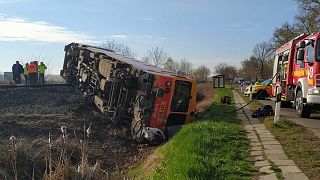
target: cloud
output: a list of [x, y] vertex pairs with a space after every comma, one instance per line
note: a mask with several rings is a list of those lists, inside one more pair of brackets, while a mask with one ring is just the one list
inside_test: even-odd
[[167, 40], [167, 38], [163, 37], [159, 37], [147, 35], [143, 36], [144, 39], [153, 40]]
[[56, 42], [67, 43], [72, 42], [93, 43], [97, 41], [95, 37], [82, 32], [71, 31], [65, 27], [52, 25], [44, 21], [30, 21], [20, 18], [9, 18], [0, 14], [0, 41], [28, 41], [51, 42]]
[[127, 37], [129, 36], [120, 34], [118, 35], [111, 35], [110, 37], [113, 39], [118, 39], [123, 40], [129, 38]]

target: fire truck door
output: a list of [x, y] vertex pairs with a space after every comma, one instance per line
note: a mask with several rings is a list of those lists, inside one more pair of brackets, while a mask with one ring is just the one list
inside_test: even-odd
[[305, 61], [306, 63], [306, 58], [307, 52], [305, 51], [304, 50], [305, 48], [302, 49], [302, 48], [299, 48], [297, 52], [297, 56], [298, 56], [299, 55], [299, 51], [300, 51], [304, 51], [303, 57], [304, 58], [300, 60], [299, 61], [297, 57], [296, 58], [294, 64], [294, 72], [293, 70], [294, 81], [297, 82], [299, 78], [304, 77], [306, 77], [308, 73], [308, 70], [304, 67], [306, 67]]

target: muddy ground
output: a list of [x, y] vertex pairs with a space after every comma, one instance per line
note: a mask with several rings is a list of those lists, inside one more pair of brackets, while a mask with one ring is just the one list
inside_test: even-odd
[[70, 87], [44, 87], [40, 88], [26, 88], [0, 89], [0, 180], [2, 177], [12, 177], [13, 173], [10, 158], [12, 155], [12, 150], [9, 138], [14, 135], [17, 139], [17, 166], [20, 179], [30, 179], [34, 168], [36, 177], [41, 177], [45, 168], [45, 159], [48, 149], [48, 136], [49, 132], [52, 134], [56, 148], [54, 154], [59, 154], [59, 144], [61, 144], [61, 139], [60, 127], [64, 124], [67, 128], [70, 149], [70, 159], [75, 166], [79, 162], [80, 158], [78, 144], [79, 146], [79, 140], [83, 138], [83, 126], [91, 124], [92, 130], [89, 140], [89, 163], [94, 164], [96, 160], [100, 160], [102, 167], [106, 172], [123, 171], [137, 164], [138, 161], [150, 154], [152, 148], [147, 145], [134, 143], [130, 136], [129, 129], [110, 127], [108, 122], [95, 107], [84, 103], [80, 95]]

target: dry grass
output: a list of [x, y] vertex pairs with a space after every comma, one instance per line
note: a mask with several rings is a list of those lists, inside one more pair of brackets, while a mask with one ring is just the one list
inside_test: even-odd
[[[89, 128], [83, 127], [84, 135], [80, 140], [69, 138], [66, 126], [61, 126], [61, 138], [54, 140], [50, 132], [48, 139], [44, 139], [44, 138], [32, 141], [20, 140], [11, 135], [10, 140], [10, 144], [8, 144], [11, 170], [10, 171], [0, 170], [0, 179], [33, 179], [54, 180], [81, 179], [89, 180], [112, 179], [124, 178], [125, 176], [118, 171], [113, 173], [109, 173], [102, 169], [99, 160], [92, 164], [89, 163], [89, 146], [91, 131], [91, 125]], [[35, 147], [43, 146], [43, 148], [39, 151], [34, 151]]]
[[212, 84], [210, 83], [201, 83], [203, 84], [198, 84], [197, 101], [197, 103], [196, 108], [198, 112], [202, 112], [206, 110], [211, 104], [213, 100], [214, 95], [213, 93]]

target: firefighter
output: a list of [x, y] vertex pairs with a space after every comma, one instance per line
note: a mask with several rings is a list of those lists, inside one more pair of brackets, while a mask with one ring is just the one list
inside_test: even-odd
[[30, 85], [29, 78], [28, 68], [29, 64], [27, 63], [26, 63], [24, 69], [24, 75], [25, 81], [25, 85]]
[[23, 72], [23, 66], [18, 62], [20, 61], [16, 61], [16, 62], [12, 67], [13, 81], [14, 79], [15, 84], [21, 84], [21, 75]]
[[39, 72], [38, 84], [43, 85], [44, 83], [44, 77], [45, 71], [47, 68], [43, 62], [40, 62], [40, 65], [38, 65], [38, 74]]
[[37, 83], [37, 76], [38, 76], [36, 64], [33, 62], [32, 62], [28, 65], [28, 69], [29, 81], [31, 85], [36, 85]]

